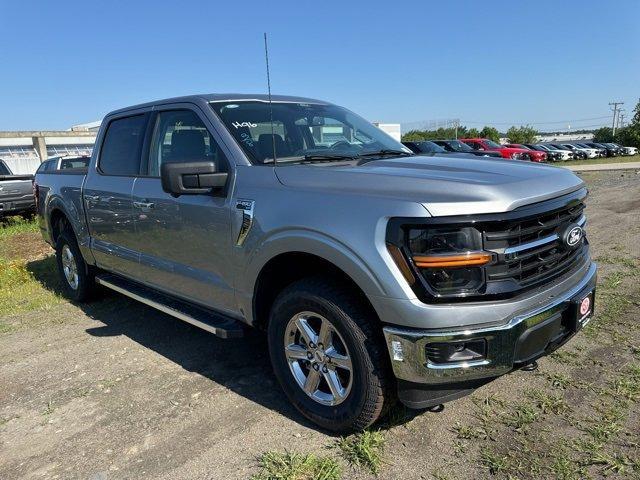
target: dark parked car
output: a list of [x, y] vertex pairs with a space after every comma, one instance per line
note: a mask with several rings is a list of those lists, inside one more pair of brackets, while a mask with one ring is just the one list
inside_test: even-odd
[[599, 143], [589, 142], [591, 143], [585, 143], [585, 145], [590, 146], [588, 147], [604, 150], [606, 157], [612, 157], [616, 155], [618, 150], [605, 144]]
[[454, 151], [448, 151], [441, 146], [431, 141], [418, 141], [414, 142], [401, 142], [407, 147], [415, 153], [425, 156], [441, 155], [462, 158], [477, 157], [476, 153], [465, 153]]
[[536, 144], [522, 144], [522, 146], [536, 151], [546, 153], [547, 155], [547, 160], [550, 162], [556, 162], [564, 160], [562, 153], [560, 151], [556, 151], [545, 148], [543, 146]]
[[470, 147], [464, 143], [458, 140], [433, 140], [432, 142], [440, 146], [449, 152], [453, 152], [469, 154], [482, 157], [489, 157], [502, 158], [501, 154], [497, 152], [487, 151], [481, 151], [475, 150]]
[[554, 148], [560, 150], [570, 151], [573, 155], [574, 159], [587, 159], [587, 153], [581, 150], [576, 147], [566, 146], [564, 144], [556, 143], [548, 143], [544, 145], [551, 147], [549, 148]]

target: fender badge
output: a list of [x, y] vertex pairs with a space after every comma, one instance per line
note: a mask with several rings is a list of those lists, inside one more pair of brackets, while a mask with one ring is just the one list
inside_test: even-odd
[[236, 243], [236, 246], [242, 246], [248, 235], [253, 224], [254, 213], [254, 209], [255, 201], [252, 200], [238, 199], [236, 206], [237, 209], [242, 211], [242, 221]]

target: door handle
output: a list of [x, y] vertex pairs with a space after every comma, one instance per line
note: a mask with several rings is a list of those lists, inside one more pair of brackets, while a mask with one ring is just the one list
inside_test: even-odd
[[134, 201], [133, 204], [134, 207], [139, 208], [144, 210], [153, 209], [155, 205], [153, 202], [144, 202]]

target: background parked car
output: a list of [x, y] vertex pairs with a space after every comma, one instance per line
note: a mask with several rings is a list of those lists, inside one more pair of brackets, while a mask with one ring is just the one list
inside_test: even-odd
[[[479, 157], [474, 153], [466, 153], [455, 151], [450, 151], [437, 144], [432, 141], [421, 141], [417, 142], [401, 142], [407, 147], [417, 154], [429, 156], [434, 156], [438, 155], [445, 156], [450, 156], [456, 158], [460, 158]], [[499, 158], [499, 155], [495, 156]]]
[[68, 155], [66, 156], [59, 156], [51, 157], [41, 163], [36, 172], [37, 173], [50, 172], [59, 170], [83, 168], [87, 168], [91, 157], [87, 155]]
[[34, 213], [35, 204], [32, 189], [32, 175], [14, 175], [6, 163], [0, 159], [0, 218], [5, 216]]
[[569, 160], [579, 158], [581, 158], [581, 156], [577, 157], [573, 150], [570, 150], [565, 148], [561, 148], [552, 144], [539, 144], [543, 147], [552, 151], [560, 151], [563, 156], [568, 158], [563, 158], [563, 160]]
[[483, 151], [475, 150], [459, 140], [433, 140], [432, 142], [440, 146], [449, 152], [454, 152], [470, 154], [477, 156], [502, 158], [502, 155], [500, 153], [491, 151]]
[[577, 143], [563, 143], [562, 146], [566, 146], [568, 148], [577, 149], [585, 153], [588, 159], [589, 158], [597, 158], [601, 155], [600, 154], [599, 150], [594, 148], [584, 147]]
[[548, 157], [547, 153], [543, 151], [536, 150], [521, 144], [505, 144], [506, 147], [513, 148], [517, 148], [527, 150], [532, 162], [542, 162], [547, 161]]
[[618, 144], [614, 143], [610, 143], [609, 145], [611, 145], [615, 148], [617, 148], [621, 155], [633, 155], [637, 154], [638, 150], [636, 147], [632, 147], [622, 146]]
[[584, 144], [593, 148], [598, 148], [604, 151], [604, 156], [608, 157], [612, 157], [616, 155], [618, 150], [611, 147], [601, 143], [597, 143], [590, 142]]
[[510, 148], [492, 141], [492, 140], [484, 138], [466, 138], [460, 140], [471, 147], [473, 149], [477, 151], [494, 151], [500, 153], [503, 158], [518, 160], [532, 160], [528, 150], [520, 148]]
[[587, 157], [587, 153], [575, 147], [569, 147], [562, 144], [556, 143], [552, 143], [554, 144], [547, 144], [550, 148], [554, 148], [562, 150], [570, 151], [573, 155], [574, 160], [575, 159], [586, 159]]
[[527, 147], [532, 150], [543, 152], [547, 154], [547, 161], [554, 162], [563, 161], [567, 160], [571, 158], [570, 152], [564, 152], [557, 150], [552, 150], [542, 145], [534, 144], [523, 144], [524, 147]]

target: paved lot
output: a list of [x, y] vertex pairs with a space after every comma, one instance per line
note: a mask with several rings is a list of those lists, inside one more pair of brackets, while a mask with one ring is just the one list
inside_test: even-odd
[[617, 163], [596, 164], [584, 165], [571, 165], [564, 167], [574, 171], [578, 172], [595, 171], [620, 170], [635, 170], [640, 171], [640, 162], [629, 162], [627, 163], [621, 162]]
[[[125, 298], [110, 294], [87, 306], [72, 305], [56, 296], [58, 284], [51, 272], [50, 252], [34, 231], [0, 237], [1, 266], [22, 284], [12, 295], [0, 294], [0, 409], [0, 478], [169, 479], [244, 479], [259, 472], [257, 457], [267, 451], [312, 453], [333, 458], [342, 467], [342, 478], [372, 478], [366, 468], [351, 466], [334, 446], [337, 439], [308, 424], [287, 402], [271, 374], [264, 338], [257, 334], [242, 340], [222, 340]], [[586, 478], [640, 476], [640, 334], [637, 323], [640, 313], [640, 175], [623, 172], [585, 173], [590, 188], [588, 235], [601, 266], [597, 316], [588, 328], [556, 355], [543, 360], [537, 373], [516, 372], [482, 388], [472, 396], [449, 404], [442, 413], [412, 413], [397, 407], [382, 429], [386, 441], [379, 478]]]

